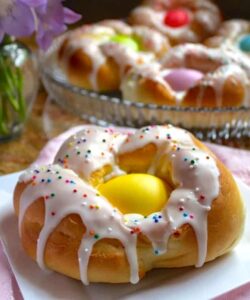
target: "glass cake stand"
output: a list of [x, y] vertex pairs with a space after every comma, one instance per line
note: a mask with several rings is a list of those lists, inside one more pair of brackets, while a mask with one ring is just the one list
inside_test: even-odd
[[42, 79], [50, 97], [62, 108], [87, 122], [103, 126], [112, 125], [134, 127], [141, 127], [150, 124], [164, 124], [169, 123], [183, 127], [194, 133], [199, 139], [212, 141], [220, 143], [223, 140], [250, 138], [250, 107], [197, 108], [193, 107], [177, 107], [162, 105], [140, 103], [122, 99], [120, 94], [107, 94], [99, 93], [87, 90], [69, 83], [65, 75], [58, 65], [56, 53], [63, 37], [59, 37], [45, 54], [40, 54], [39, 60]]

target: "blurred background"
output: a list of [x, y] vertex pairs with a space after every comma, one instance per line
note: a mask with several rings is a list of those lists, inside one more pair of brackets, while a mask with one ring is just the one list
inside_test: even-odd
[[[26, 168], [30, 163], [34, 161], [40, 151], [48, 139], [58, 134], [72, 126], [82, 123], [82, 119], [69, 113], [61, 108], [49, 99], [47, 101], [47, 94], [44, 89], [40, 89], [33, 108], [32, 113], [27, 124], [24, 131], [20, 137], [7, 143], [0, 143], [0, 175], [17, 171]], [[65, 0], [65, 5], [69, 7], [77, 12], [82, 14], [82, 23], [91, 23], [105, 19], [112, 18], [125, 18], [133, 8], [140, 4], [143, 0]], [[225, 19], [234, 18], [244, 18], [250, 20], [250, 0], [217, 0], [216, 2], [220, 7]], [[237, 138], [229, 140], [221, 140], [221, 143], [234, 147], [250, 149], [250, 141], [249, 137], [240, 139]], [[29, 38], [23, 41], [31, 48], [35, 46], [33, 39]], [[75, 27], [79, 24], [75, 24], [71, 27]], [[16, 154], [18, 151], [19, 155]], [[0, 13], [1, 15], [1, 6]]]
[[[122, 18], [128, 15], [129, 11], [134, 7], [138, 5], [142, 1], [138, 0], [77, 0], [66, 0], [66, 5], [79, 12], [83, 15], [83, 19], [84, 23], [92, 22], [101, 20], [107, 18]], [[250, 19], [250, 0], [218, 0], [213, 2], [218, 4], [222, 10], [225, 18], [243, 18]]]

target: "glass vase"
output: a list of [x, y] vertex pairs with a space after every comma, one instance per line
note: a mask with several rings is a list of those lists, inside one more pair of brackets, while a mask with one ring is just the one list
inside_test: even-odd
[[18, 42], [12, 42], [0, 45], [0, 142], [11, 139], [20, 135], [24, 127], [25, 122], [31, 110], [34, 99], [37, 93], [38, 85], [38, 75], [36, 63], [31, 51], [24, 45]]

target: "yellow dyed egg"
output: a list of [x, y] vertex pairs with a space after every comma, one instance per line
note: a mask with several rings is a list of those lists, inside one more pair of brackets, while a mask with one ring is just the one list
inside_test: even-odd
[[160, 179], [154, 176], [146, 174], [130, 174], [128, 175], [119, 176], [110, 180], [105, 183], [101, 184], [98, 188], [100, 192], [113, 206], [118, 208], [121, 212], [125, 214], [130, 213], [137, 213], [146, 216], [154, 212], [160, 211], [166, 203], [169, 197], [171, 191], [167, 185]]

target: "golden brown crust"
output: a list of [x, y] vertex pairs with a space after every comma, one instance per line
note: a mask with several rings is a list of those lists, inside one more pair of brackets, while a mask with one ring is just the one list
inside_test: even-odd
[[245, 88], [242, 82], [237, 77], [233, 76], [229, 76], [224, 83], [222, 94], [220, 98], [220, 104], [218, 101], [215, 88], [211, 86], [205, 86], [201, 83], [190, 89], [188, 91], [183, 100], [181, 104], [182, 106], [197, 107], [232, 107], [241, 106], [245, 97]]
[[[215, 33], [222, 20], [222, 16], [217, 6], [213, 2], [201, 0], [201, 1], [193, 0], [195, 1], [189, 0], [155, 1], [147, 0], [142, 2], [142, 6], [135, 8], [131, 13], [128, 19], [129, 23], [135, 25], [142, 25], [150, 27], [159, 30], [163, 34], [167, 36], [172, 46], [189, 42], [201, 42]], [[165, 28], [160, 26], [160, 19], [158, 24], [151, 20], [152, 16], [150, 18], [148, 13], [144, 13], [137, 10], [142, 7], [147, 7], [151, 8], [153, 12], [166, 12], [169, 10], [178, 9], [183, 7], [189, 11], [193, 15], [188, 27], [184, 29], [184, 34], [178, 34], [173, 28], [173, 31], [169, 30], [166, 31]], [[210, 21], [209, 27], [207, 20], [211, 20]], [[155, 15], [153, 16], [156, 18], [159, 16]], [[203, 16], [204, 18], [200, 17]]]
[[[88, 28], [98, 28], [98, 26], [107, 26], [107, 29], [114, 29], [114, 37], [119, 31], [115, 27], [127, 27], [129, 26], [121, 21], [111, 20], [113, 21], [106, 21], [79, 28], [67, 34], [59, 47], [57, 55], [59, 65], [66, 74], [70, 82], [86, 89], [100, 91], [114, 91], [119, 90], [121, 78], [121, 74], [126, 72], [133, 64], [143, 64], [145, 59], [140, 54], [131, 65], [131, 60], [126, 58], [127, 54], [117, 60], [113, 54], [104, 53], [102, 48], [105, 43], [96, 46], [98, 50], [96, 57], [92, 55], [92, 51], [87, 51], [80, 43], [76, 48], [73, 44], [80, 40], [87, 42], [94, 45], [98, 39], [98, 34], [88, 32]], [[138, 40], [138, 44], [141, 44], [141, 50], [134, 50], [136, 53], [141, 51], [146, 52], [150, 52], [157, 57], [161, 57], [169, 48], [168, 40], [162, 36], [158, 49], [152, 50], [152, 41], [148, 42], [146, 38], [144, 42], [140, 41], [141, 36], [137, 37], [136, 29], [129, 27], [131, 31], [130, 35], [134, 40]], [[127, 64], [122, 60], [127, 59], [128, 66]], [[154, 32], [154, 34], [161, 35], [157, 32]], [[149, 28], [145, 28], [145, 30], [150, 30]], [[149, 31], [147, 35], [151, 35]], [[115, 52], [119, 53], [119, 49]]]
[[188, 90], [187, 91], [182, 101], [178, 104], [176, 97], [172, 90], [168, 86], [164, 86], [156, 81], [151, 80], [146, 78], [139, 80], [135, 83], [133, 87], [129, 86], [129, 89], [133, 89], [133, 99], [138, 99], [142, 102], [147, 103], [154, 103], [160, 105], [178, 106], [178, 105], [186, 107], [206, 107], [210, 108], [219, 107], [236, 107], [240, 106], [244, 104], [246, 90], [244, 84], [239, 80], [241, 79], [231, 75], [225, 79], [222, 90], [222, 94], [217, 94], [221, 91], [216, 91], [216, 87], [207, 85], [201, 81], [193, 87]]
[[226, 43], [237, 44], [237, 41], [239, 37], [245, 34], [249, 34], [250, 32], [250, 22], [246, 20], [240, 19], [231, 19], [233, 20], [228, 20], [223, 22], [215, 35], [206, 39], [204, 42], [205, 45], [209, 47], [214, 48], [220, 47], [224, 44]]
[[[82, 49], [77, 49], [71, 56], [67, 65], [67, 73], [70, 81], [74, 84], [82, 87], [91, 90], [92, 86], [89, 80], [90, 75], [93, 71], [93, 63], [88, 55], [81, 50]], [[111, 58], [107, 58], [105, 62], [99, 69], [97, 73], [97, 84], [100, 90], [104, 91], [117, 90], [119, 89], [120, 79], [120, 73], [118, 64]]]
[[[237, 107], [245, 105], [249, 101], [248, 97], [249, 83], [248, 75], [250, 66], [248, 61], [239, 53], [235, 52], [235, 63], [233, 60], [233, 51], [225, 51], [225, 59], [218, 49], [214, 50], [208, 48], [200, 45], [187, 44], [182, 47], [179, 46], [168, 52], [160, 64], [143, 68], [132, 68], [123, 79], [121, 87], [122, 91], [124, 97], [130, 100], [161, 105], [192, 107], [212, 108], [231, 107]], [[198, 78], [195, 79], [188, 69], [198, 71]], [[177, 87], [182, 85], [178, 83], [178, 79], [184, 82], [183, 86], [178, 91]], [[178, 75], [179, 68], [184, 70]]]
[[170, 89], [167, 89], [166, 87], [159, 83], [155, 81], [150, 79], [144, 78], [138, 82], [138, 84], [136, 88], [136, 94], [138, 95], [138, 99], [140, 99], [145, 103], [152, 103], [152, 99], [154, 99], [154, 103], [164, 105], [176, 105], [175, 96], [174, 98], [173, 94]]
[[152, 103], [160, 105], [169, 105], [176, 106], [176, 100], [173, 92], [171, 88], [151, 78], [144, 77], [140, 78], [140, 74], [137, 79], [133, 78], [133, 69], [131, 74], [130, 71], [123, 79], [122, 87], [123, 97], [129, 100], [137, 101], [145, 103]]
[[[206, 261], [212, 260], [219, 256], [228, 252], [238, 239], [242, 232], [244, 221], [244, 208], [238, 188], [231, 174], [221, 162], [200, 142], [194, 138], [195, 143], [199, 148], [203, 149], [216, 160], [217, 166], [220, 172], [220, 189], [219, 196], [213, 201], [211, 209], [208, 214], [208, 245]], [[47, 242], [45, 252], [45, 263], [47, 267], [58, 272], [74, 278], [79, 279], [78, 254], [78, 249], [83, 235], [85, 231], [85, 227], [78, 215], [72, 214], [64, 218], [52, 233]], [[146, 237], [140, 234], [137, 243], [137, 251], [139, 266], [139, 276], [143, 277], [146, 272], [152, 268], [193, 266], [197, 260], [197, 244], [194, 232], [190, 225], [185, 224], [172, 235], [168, 243], [168, 253], [156, 257], [153, 253], [151, 244]], [[114, 283], [129, 282], [130, 270], [123, 246], [119, 241], [110, 239], [103, 239], [95, 244], [90, 260], [88, 270], [89, 281], [94, 282], [109, 282]], [[38, 237], [44, 222], [44, 199], [40, 198], [31, 205], [26, 211], [21, 228], [21, 240], [24, 248], [28, 255], [34, 259], [36, 256], [36, 246]], [[156, 149], [155, 144], [150, 144], [142, 148], [137, 150], [132, 153], [127, 153], [119, 156], [119, 162], [120, 166], [130, 172], [146, 172], [147, 169], [155, 153]], [[160, 164], [161, 167], [156, 171], [156, 175], [165, 180], [170, 186], [173, 185], [171, 177], [171, 165], [167, 164]], [[33, 183], [17, 183], [14, 195], [14, 205], [16, 213], [18, 216], [20, 196], [27, 185]]]

